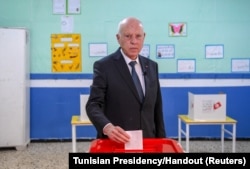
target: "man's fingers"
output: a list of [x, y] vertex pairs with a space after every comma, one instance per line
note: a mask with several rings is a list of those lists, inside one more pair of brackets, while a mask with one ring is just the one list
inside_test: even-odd
[[109, 136], [110, 139], [116, 142], [121, 143], [125, 143], [129, 141], [129, 136], [123, 129], [118, 126], [114, 126], [116, 127], [113, 127], [111, 131], [110, 131], [108, 136]]

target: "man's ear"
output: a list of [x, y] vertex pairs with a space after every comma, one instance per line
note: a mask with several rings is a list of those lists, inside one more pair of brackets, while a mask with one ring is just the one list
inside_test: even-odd
[[116, 39], [119, 40], [120, 38], [119, 34], [116, 34]]

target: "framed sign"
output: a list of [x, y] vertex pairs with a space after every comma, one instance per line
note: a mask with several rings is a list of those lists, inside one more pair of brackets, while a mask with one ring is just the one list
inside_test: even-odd
[[177, 72], [186, 73], [195, 72], [196, 67], [195, 66], [195, 60], [193, 59], [178, 59], [177, 62]]
[[97, 57], [95, 56], [99, 57], [102, 57], [107, 56], [107, 43], [89, 43], [89, 56], [92, 57]]
[[234, 72], [250, 72], [250, 59], [232, 59], [231, 62], [231, 71]]
[[169, 36], [175, 37], [186, 36], [187, 36], [187, 24], [183, 22], [179, 22], [181, 23], [169, 23]]
[[156, 54], [157, 58], [174, 58], [175, 56], [175, 46], [171, 44], [164, 44], [162, 45], [157, 45], [156, 48]]
[[76, 14], [80, 14], [81, 12], [81, 0], [53, 0], [53, 14], [65, 14], [69, 15]]
[[209, 59], [212, 58], [223, 58], [224, 56], [224, 45], [218, 44], [220, 45], [205, 45], [205, 57]]
[[82, 68], [81, 57], [81, 38], [80, 34], [52, 34], [51, 37], [51, 50], [52, 68], [52, 72], [81, 72]]
[[150, 45], [146, 44], [145, 44], [142, 49], [140, 53], [140, 55], [144, 56], [145, 57], [149, 57], [150, 55]]

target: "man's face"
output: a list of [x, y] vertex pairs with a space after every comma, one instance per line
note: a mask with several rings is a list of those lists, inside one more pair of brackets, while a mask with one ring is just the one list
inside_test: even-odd
[[145, 34], [142, 27], [136, 22], [129, 22], [131, 23], [126, 23], [126, 24], [122, 26], [120, 33], [116, 35], [118, 42], [120, 45], [120, 46], [125, 54], [126, 55], [130, 58], [134, 60], [137, 57], [141, 50], [143, 46], [145, 35]]

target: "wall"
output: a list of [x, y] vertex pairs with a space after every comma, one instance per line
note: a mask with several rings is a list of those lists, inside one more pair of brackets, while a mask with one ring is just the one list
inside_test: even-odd
[[[31, 139], [54, 139], [71, 137], [71, 128], [70, 121], [72, 115], [79, 114], [79, 98], [81, 93], [88, 93], [92, 77], [92, 64], [101, 57], [89, 57], [88, 43], [100, 43], [104, 42], [108, 44], [108, 53], [113, 52], [118, 46], [115, 37], [118, 20], [128, 16], [136, 16], [143, 21], [147, 33], [145, 43], [150, 46], [150, 58], [158, 62], [160, 71], [160, 79], [164, 103], [164, 116], [166, 123], [166, 129], [169, 137], [177, 137], [177, 114], [187, 114], [187, 91], [203, 94], [223, 92], [227, 93], [227, 114], [237, 120], [237, 138], [250, 138], [250, 130], [248, 126], [250, 91], [250, 71], [235, 73], [231, 71], [231, 59], [249, 59], [250, 47], [250, 35], [249, 31], [250, 23], [248, 6], [250, 2], [246, 0], [235, 1], [231, 0], [192, 0], [188, 1], [182, 0], [171, 1], [167, 0], [149, 1], [142, 1], [122, 0], [118, 1], [106, 0], [87, 0], [81, 1], [81, 13], [77, 15], [72, 15], [74, 20], [73, 28], [75, 33], [80, 33], [82, 40], [81, 46], [82, 50], [82, 71], [75, 73], [62, 72], [58, 73], [52, 73], [51, 45], [50, 36], [55, 33], [61, 33], [61, 15], [52, 14], [52, 1], [32, 0], [25, 0], [21, 1], [15, 0], [6, 1], [0, 0], [0, 27], [26, 27], [30, 29], [31, 35], [31, 63], [30, 67], [31, 73]], [[224, 44], [224, 57], [219, 59], [206, 59], [204, 55], [206, 44]], [[169, 37], [168, 22], [187, 22], [187, 37]], [[156, 48], [157, 44], [175, 44], [175, 57], [168, 59], [157, 59]], [[212, 126], [213, 130], [205, 125], [202, 130], [194, 125], [191, 135], [193, 138], [202, 135], [209, 137], [220, 137], [220, 128]], [[187, 73], [177, 73], [177, 59], [196, 59], [196, 65], [195, 72]], [[79, 131], [79, 137], [95, 137], [95, 129], [91, 127], [84, 127]]]

